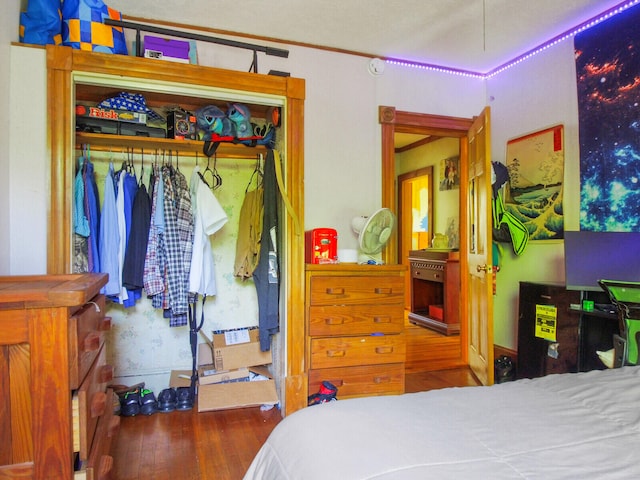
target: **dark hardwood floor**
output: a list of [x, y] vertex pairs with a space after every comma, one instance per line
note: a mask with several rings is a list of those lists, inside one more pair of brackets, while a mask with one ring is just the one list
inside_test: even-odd
[[[158, 413], [148, 416], [122, 417], [116, 444], [112, 450], [114, 459], [112, 479], [119, 480], [151, 479], [156, 480], [236, 480], [241, 479], [256, 453], [281, 418], [281, 413], [277, 408], [264, 412], [257, 407], [223, 411], [198, 413], [196, 409], [184, 412]], [[478, 385], [476, 379], [467, 368], [415, 373], [406, 375], [406, 392], [414, 392], [456, 386]]]

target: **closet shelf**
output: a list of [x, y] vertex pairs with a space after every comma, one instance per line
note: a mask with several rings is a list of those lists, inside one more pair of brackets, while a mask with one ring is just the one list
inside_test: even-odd
[[[84, 144], [90, 145], [92, 149], [99, 151], [116, 151], [121, 148], [143, 149], [151, 153], [156, 150], [177, 151], [186, 156], [194, 156], [198, 154], [203, 154], [203, 142], [199, 141], [144, 137], [78, 132], [76, 136], [76, 146], [79, 147]], [[250, 147], [243, 144], [221, 143], [216, 151], [216, 155], [227, 158], [244, 158], [255, 159], [258, 154], [265, 154], [267, 150], [265, 146]]]

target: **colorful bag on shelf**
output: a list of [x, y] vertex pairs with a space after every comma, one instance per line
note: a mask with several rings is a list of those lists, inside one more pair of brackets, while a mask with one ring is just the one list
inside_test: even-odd
[[23, 43], [42, 45], [50, 44], [59, 45], [62, 43], [61, 27], [61, 0], [29, 0], [26, 11], [20, 13], [20, 23], [19, 40]]
[[62, 44], [73, 48], [89, 51], [128, 55], [123, 27], [109, 26], [104, 23], [104, 19], [123, 20], [120, 12], [109, 7], [101, 0], [64, 0], [62, 7]]

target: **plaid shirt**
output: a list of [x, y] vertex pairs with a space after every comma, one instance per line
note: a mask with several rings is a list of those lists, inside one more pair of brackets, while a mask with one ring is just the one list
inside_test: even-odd
[[182, 326], [188, 323], [187, 317], [189, 305], [188, 283], [193, 241], [193, 232], [194, 226], [189, 189], [186, 179], [182, 173], [170, 166], [164, 166], [163, 171], [165, 234], [164, 238], [167, 257], [167, 274], [169, 298], [171, 312], [170, 326]]
[[[155, 308], [162, 308], [162, 294], [165, 290], [164, 273], [164, 243], [160, 227], [156, 221], [157, 205], [160, 190], [159, 185], [162, 180], [162, 174], [154, 170], [151, 218], [147, 248], [145, 258], [143, 282], [144, 280], [144, 288], [148, 296], [152, 298], [152, 303]], [[159, 306], [158, 303], [158, 298], [160, 301]]]

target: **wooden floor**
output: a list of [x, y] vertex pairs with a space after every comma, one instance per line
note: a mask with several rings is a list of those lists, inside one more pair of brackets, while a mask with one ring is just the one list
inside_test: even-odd
[[[255, 455], [272, 430], [281, 421], [281, 412], [275, 408], [264, 413], [258, 407], [225, 411], [198, 413], [194, 410], [184, 412], [158, 413], [148, 416], [122, 417], [117, 442], [113, 450], [114, 461], [112, 478], [119, 480], [151, 479], [156, 480], [236, 480], [241, 479]], [[456, 386], [478, 385], [472, 373], [466, 368], [432, 372], [415, 373], [406, 375], [406, 392], [414, 392]]]

